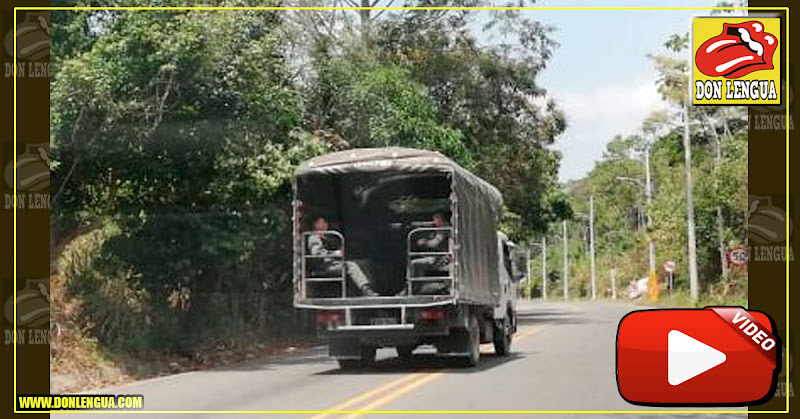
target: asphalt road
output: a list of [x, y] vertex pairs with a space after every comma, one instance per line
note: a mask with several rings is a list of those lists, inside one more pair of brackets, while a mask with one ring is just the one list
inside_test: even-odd
[[[202, 414], [163, 414], [158, 417], [180, 417], [217, 416], [210, 411], [347, 411], [359, 413], [311, 413], [278, 415], [284, 417], [316, 419], [383, 417], [388, 415], [363, 413], [358, 411], [628, 411], [680, 410], [647, 408], [629, 405], [618, 394], [615, 375], [615, 338], [618, 322], [627, 313], [640, 307], [628, 304], [601, 302], [562, 303], [534, 301], [519, 303], [519, 331], [512, 345], [512, 354], [507, 357], [495, 357], [491, 345], [483, 346], [480, 365], [472, 369], [462, 369], [448, 359], [436, 358], [422, 347], [411, 361], [400, 362], [392, 349], [379, 350], [377, 366], [364, 371], [346, 372], [339, 369], [335, 361], [327, 357], [326, 348], [314, 348], [294, 355], [213, 370], [187, 373], [137, 382], [118, 387], [92, 391], [88, 393], [143, 394], [145, 411], [207, 411]], [[625, 417], [746, 417], [744, 412], [730, 414], [643, 413], [629, 414]], [[463, 418], [463, 413], [424, 413], [412, 417]], [[560, 413], [549, 417], [574, 417], [576, 413]], [[495, 417], [499, 415], [486, 412], [472, 417]], [[592, 418], [618, 416], [608, 414], [593, 414]], [[70, 414], [61, 416], [73, 419], [84, 415]], [[253, 416], [242, 413], [223, 417]], [[107, 415], [86, 414], [93, 419]], [[411, 416], [404, 414], [390, 417]]]

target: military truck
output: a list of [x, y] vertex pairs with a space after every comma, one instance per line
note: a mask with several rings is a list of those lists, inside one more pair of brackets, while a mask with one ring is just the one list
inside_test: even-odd
[[518, 284], [527, 278], [527, 256], [497, 230], [503, 207], [502, 196], [497, 189], [440, 153], [406, 148], [349, 149], [315, 158], [298, 165], [294, 179], [294, 306], [316, 311], [320, 333], [328, 338], [330, 355], [336, 358], [343, 369], [357, 368], [375, 362], [377, 348], [394, 347], [400, 357], [409, 358], [419, 346], [432, 346], [438, 355], [458, 357], [466, 367], [479, 363], [481, 343], [493, 342], [496, 354], [507, 355], [517, 327], [515, 305]]

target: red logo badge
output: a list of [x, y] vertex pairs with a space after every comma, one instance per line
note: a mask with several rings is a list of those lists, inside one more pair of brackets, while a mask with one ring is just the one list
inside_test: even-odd
[[738, 78], [755, 71], [773, 69], [773, 55], [777, 47], [777, 39], [774, 35], [764, 32], [764, 26], [761, 22], [755, 20], [736, 24], [725, 23], [721, 34], [705, 41], [697, 51], [695, 60], [698, 70], [708, 76], [715, 77]]
[[774, 396], [779, 371], [780, 341], [774, 334], [774, 322], [766, 314], [737, 307], [708, 307], [703, 309], [635, 311], [629, 314], [620, 322], [617, 338], [617, 380], [620, 394], [628, 402], [639, 405], [658, 406], [743, 406], [763, 403]]

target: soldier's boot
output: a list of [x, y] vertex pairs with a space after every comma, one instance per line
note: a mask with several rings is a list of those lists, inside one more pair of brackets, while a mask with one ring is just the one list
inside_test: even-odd
[[366, 296], [370, 297], [374, 296], [378, 296], [378, 293], [374, 291], [374, 290], [371, 285], [371, 284], [368, 283], [363, 285], [360, 288], [362, 295], [362, 296]]

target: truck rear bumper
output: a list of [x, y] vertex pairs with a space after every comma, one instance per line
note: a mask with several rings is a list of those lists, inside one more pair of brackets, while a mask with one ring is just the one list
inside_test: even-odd
[[449, 334], [449, 328], [446, 324], [425, 326], [410, 324], [404, 325], [370, 326], [341, 326], [334, 329], [324, 329], [320, 331], [320, 335], [332, 338], [354, 338], [358, 339], [367, 338], [383, 338], [387, 339], [400, 338], [419, 338], [429, 336], [445, 336]]
[[418, 308], [405, 306], [372, 308], [368, 307], [348, 307], [337, 311], [323, 310], [318, 313], [321, 319], [319, 334], [329, 340], [330, 354], [339, 359], [357, 358], [377, 348], [390, 347], [399, 348], [422, 345], [434, 345], [439, 353], [462, 353], [469, 340], [460, 338], [464, 331], [472, 308], [466, 305], [455, 305], [450, 307]]
[[451, 305], [456, 303], [456, 298], [453, 296], [391, 296], [387, 297], [372, 297], [338, 298], [308, 299], [296, 300], [294, 304], [296, 308], [324, 310], [352, 308], [370, 308], [425, 307], [432, 306]]
[[450, 331], [446, 325], [437, 326], [415, 327], [415, 325], [397, 325], [403, 327], [369, 326], [347, 327], [334, 330], [325, 330], [321, 334], [328, 338], [330, 355], [340, 359], [360, 358], [362, 347], [369, 347], [378, 348], [385, 347], [414, 346], [435, 341], [440, 338], [448, 336]]

